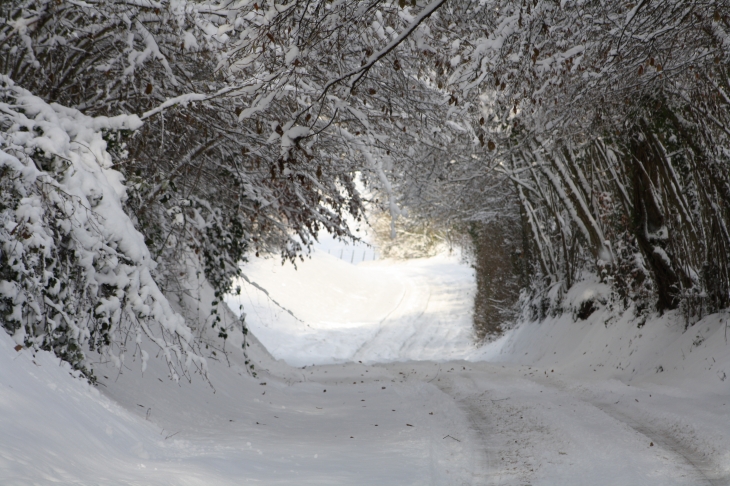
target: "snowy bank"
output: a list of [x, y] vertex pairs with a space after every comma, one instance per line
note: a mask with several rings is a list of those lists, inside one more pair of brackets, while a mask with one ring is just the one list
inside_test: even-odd
[[631, 308], [619, 316], [606, 308], [595, 312], [586, 320], [575, 319], [570, 313], [540, 321], [523, 323], [498, 340], [483, 347], [469, 359], [496, 362], [511, 362], [551, 368], [573, 376], [620, 380], [627, 383], [639, 382], [674, 386], [692, 392], [727, 394], [730, 390], [728, 379], [730, 372], [729, 316], [726, 312], [709, 315], [685, 330], [685, 319], [676, 312], [652, 316], [645, 320], [635, 319]]

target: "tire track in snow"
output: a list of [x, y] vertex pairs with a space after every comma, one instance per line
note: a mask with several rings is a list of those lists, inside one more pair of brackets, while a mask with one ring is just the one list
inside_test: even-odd
[[624, 411], [610, 404], [593, 401], [587, 402], [611, 417], [643, 435], [657, 446], [678, 457], [692, 467], [696, 474], [697, 484], [703, 484], [711, 486], [730, 486], [730, 478], [722, 474], [721, 468], [695, 449], [685, 444], [670, 433], [637, 420]]
[[529, 408], [522, 405], [503, 407], [505, 398], [497, 399], [492, 398], [494, 389], [485, 388], [477, 380], [473, 371], [458, 371], [451, 375], [439, 373], [443, 368], [457, 364], [461, 366], [463, 362], [443, 362], [436, 378], [441, 377], [441, 381], [429, 381], [443, 392], [453, 398], [468, 420], [471, 436], [468, 441], [475, 446], [471, 467], [472, 486], [520, 485], [531, 485], [537, 475], [536, 471], [541, 465], [533, 463], [532, 450], [535, 434], [543, 436], [548, 433], [542, 425], [532, 420], [525, 413], [526, 421], [520, 416], [519, 425], [508, 418], [517, 411], [526, 412]]
[[391, 310], [385, 318], [379, 321], [377, 331], [359, 346], [352, 359], [373, 362], [382, 362], [408, 360], [439, 360], [451, 357], [457, 359], [464, 357], [472, 350], [471, 298], [460, 297], [469, 294], [472, 281], [461, 273], [447, 272], [437, 281], [431, 281], [432, 276], [421, 266], [406, 267], [400, 276], [407, 291], [396, 307]]
[[[451, 378], [446, 381], [440, 382], [429, 381], [447, 395], [455, 399], [457, 405], [465, 414], [469, 423], [471, 435], [471, 443], [479, 446], [478, 450], [473, 451], [473, 462], [471, 466], [472, 486], [480, 486], [493, 483], [487, 481], [493, 478], [492, 472], [494, 468], [493, 459], [494, 452], [489, 440], [493, 433], [490, 419], [479, 402], [480, 396], [457, 397], [457, 393], [450, 385]], [[438, 373], [434, 378], [441, 376], [441, 365]], [[447, 361], [443, 366], [449, 365]], [[476, 383], [471, 379], [475, 387]]]
[[531, 379], [533, 383], [555, 389], [599, 410], [613, 419], [629, 427], [638, 433], [646, 437], [649, 441], [677, 458], [678, 462], [686, 464], [691, 471], [695, 471], [695, 475], [692, 479], [697, 481], [697, 485], [702, 484], [710, 486], [730, 486], [730, 477], [722, 473], [722, 468], [700, 452], [677, 437], [670, 432], [649, 424], [631, 415], [626, 407], [618, 407], [614, 404], [584, 398], [572, 393], [565, 384], [544, 382]]
[[[418, 334], [420, 329], [414, 324], [427, 312], [432, 293], [431, 286], [426, 282], [417, 282], [415, 276], [407, 276], [405, 283], [405, 290], [397, 305], [378, 323], [379, 328], [374, 336], [361, 344], [353, 356], [352, 360], [373, 360], [372, 356], [368, 358], [369, 350], [374, 349], [378, 350], [385, 349], [391, 351], [392, 355], [388, 359], [396, 359], [404, 357], [404, 350], [412, 345], [412, 338]], [[428, 287], [428, 295], [424, 304], [422, 296], [425, 292], [419, 291], [424, 287]], [[409, 331], [408, 335], [403, 337], [404, 331]]]
[[475, 462], [472, 466], [472, 484], [476, 486], [482, 485], [492, 477], [491, 471], [494, 471], [493, 462], [493, 458], [494, 452], [490, 446], [487, 439], [491, 434], [490, 420], [478, 402], [471, 397], [460, 400], [457, 400], [457, 404], [466, 414], [473, 431], [475, 432], [476, 438], [475, 442], [481, 445], [481, 450], [475, 452]]
[[[467, 417], [471, 431], [470, 442], [477, 446], [472, 470], [473, 485], [518, 485], [529, 484], [546, 473], [536, 472], [546, 466], [567, 475], [571, 464], [545, 462], [545, 456], [534, 461], [532, 455], [548, 449], [558, 451], [556, 437], [548, 424], [558, 424], [555, 419], [572, 420], [570, 416], [563, 415], [546, 420], [538, 418], [543, 412], [534, 401], [538, 396], [549, 409], [561, 404], [566, 409], [581, 407], [585, 410], [605, 416], [607, 421], [621, 424], [626, 433], [642, 434], [637, 441], [648, 444], [653, 441], [652, 456], [658, 453], [667, 462], [681, 469], [683, 478], [693, 485], [730, 486], [730, 480], [716, 463], [664, 428], [647, 423], [621, 407], [580, 396], [563, 384], [528, 380], [543, 389], [552, 389], [557, 395], [538, 395], [539, 388], [534, 395], [502, 397], [509, 388], [498, 382], [510, 377], [509, 370], [482, 393], [485, 382], [476, 379], [475, 371], [458, 371], [452, 376], [441, 373], [429, 381], [451, 397]], [[578, 415], [573, 425], [589, 438], [596, 431], [591, 427], [586, 427], [586, 412]], [[489, 391], [501, 390], [499, 398], [491, 399]], [[462, 362], [443, 362], [442, 367], [457, 365], [461, 368]], [[517, 410], [520, 420], [510, 420]], [[585, 446], [585, 441], [580, 441], [581, 446]]]
[[[418, 334], [418, 329], [413, 325], [413, 332], [407, 337], [409, 338], [404, 339], [398, 351], [399, 354], [402, 355], [404, 350], [406, 349], [407, 345], [411, 344], [410, 342], [411, 338], [412, 338]], [[432, 294], [432, 291], [430, 285], [428, 287], [429, 293], [425, 304], [421, 313], [413, 321], [418, 321], [425, 314], [428, 309]]]
[[356, 361], [361, 358], [366, 348], [370, 347], [379, 337], [383, 332], [384, 328], [383, 325], [394, 312], [399, 309], [399, 308], [405, 299], [407, 295], [410, 295], [412, 289], [407, 287], [406, 287], [399, 301], [396, 305], [378, 324], [378, 330], [374, 336], [370, 339], [363, 342], [353, 354], [351, 360]]

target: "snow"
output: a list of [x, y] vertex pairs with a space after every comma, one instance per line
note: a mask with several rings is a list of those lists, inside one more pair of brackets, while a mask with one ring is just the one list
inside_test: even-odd
[[203, 101], [220, 96], [232, 90], [227, 87], [222, 89], [221, 89], [212, 94], [188, 93], [171, 98], [168, 99], [153, 109], [146, 112], [141, 116], [141, 120], [145, 120], [164, 111], [173, 106], [178, 105], [186, 106], [197, 101]]
[[186, 50], [199, 49], [199, 46], [195, 37], [194, 33], [190, 31], [185, 31], [184, 36], [183, 48]]
[[311, 259], [299, 264], [297, 269], [290, 265], [282, 266], [277, 258], [255, 259], [244, 267], [244, 273], [249, 280], [268, 290], [269, 297], [256, 287], [244, 281], [236, 282], [242, 289], [241, 295], [228, 297], [231, 309], [244, 309], [248, 326], [274, 356], [296, 366], [354, 361], [369, 363], [410, 360], [465, 358], [475, 348], [471, 327], [471, 310], [474, 288], [473, 269], [459, 264], [457, 256], [441, 256], [431, 259], [396, 262], [385, 260], [368, 261], [353, 265], [319, 249], [314, 252]]
[[[62, 319], [69, 329], [67, 336], [84, 344], [90, 337], [93, 328], [90, 315], [96, 320], [105, 320], [111, 337], [119, 336], [120, 349], [103, 345], [102, 352], [121, 365], [125, 351], [122, 337], [143, 333], [157, 344], [168, 362], [172, 376], [190, 372], [190, 363], [197, 369], [205, 369], [205, 360], [194, 352], [191, 332], [181, 315], [175, 313], [152, 277], [155, 265], [143, 238], [122, 208], [126, 193], [122, 174], [114, 170], [102, 129], [137, 129], [143, 124], [138, 116], [90, 117], [74, 109], [47, 103], [16, 85], [7, 76], [0, 76], [3, 95], [15, 103], [0, 103], [3, 121], [9, 128], [3, 132], [0, 166], [23, 176], [15, 185], [19, 198], [17, 209], [2, 207], [0, 218], [5, 224], [0, 230], [0, 244], [21, 288], [2, 285], [0, 291], [10, 291], [12, 295], [2, 295], [15, 308], [3, 318], [19, 324], [14, 336], [18, 344], [27, 344], [26, 328], [35, 327], [31, 339], [40, 344], [50, 325], [47, 321], [55, 319], [54, 330]], [[65, 161], [66, 167], [54, 175], [37, 167], [39, 153]], [[44, 256], [43, 262], [50, 267], [64, 265], [58, 260], [69, 260], [73, 265], [73, 278], [59, 270], [57, 280], [45, 266], [41, 271], [36, 254]], [[68, 291], [58, 292], [60, 279], [81, 286], [72, 303]], [[6, 229], [10, 227], [25, 227], [29, 238], [21, 238]], [[97, 295], [104, 285], [122, 292], [107, 296]], [[55, 253], [59, 246], [64, 246], [72, 257], [56, 258]], [[55, 310], [56, 314], [40, 310], [41, 305]], [[51, 222], [64, 230], [64, 235], [51, 226]], [[20, 308], [24, 303], [24, 316]]]
[[[231, 308], [243, 303], [252, 334], [248, 354], [256, 364], [256, 377], [247, 372], [241, 352], [208, 354], [210, 384], [197, 375], [178, 384], [168, 380], [165, 361], [152, 357], [143, 376], [131, 362], [119, 369], [97, 365], [101, 386], [90, 388], [46, 352], [14, 351], [14, 340], [0, 335], [0, 484], [275, 484], [594, 485], [677, 485], [726, 484], [730, 474], [730, 395], [725, 374], [730, 370], [730, 349], [724, 338], [728, 315], [710, 315], [685, 331], [680, 315], [651, 316], [640, 328], [630, 312], [618, 317], [603, 305], [582, 322], [569, 315], [523, 324], [496, 341], [478, 348], [472, 341], [469, 316], [474, 288], [472, 269], [451, 255], [412, 261], [369, 260], [355, 265], [331, 255], [337, 247], [330, 241], [295, 269], [274, 259], [255, 259], [243, 268], [248, 279], [259, 287], [243, 281], [241, 297], [228, 297]], [[599, 282], [582, 282], [566, 293], [575, 300], [603, 295]], [[239, 330], [229, 337], [229, 350], [240, 349], [243, 338]]]
[[597, 277], [587, 273], [583, 275], [584, 280], [581, 281], [572, 286], [567, 293], [565, 300], [573, 309], [579, 309], [583, 302], [606, 303], [610, 297], [611, 291], [610, 287], [606, 284], [597, 281]]
[[[123, 369], [121, 373], [111, 367], [100, 373], [102, 385], [97, 390], [74, 378], [48, 353], [40, 352], [33, 356], [28, 350], [14, 351], [11, 338], [0, 336], [0, 430], [3, 438], [0, 450], [0, 483], [14, 485], [39, 483], [168, 484], [425, 484], [435, 477], [463, 479], [468, 469], [462, 463], [469, 454], [459, 442], [440, 440], [445, 435], [466, 429], [452, 400], [425, 383], [398, 383], [395, 374], [356, 363], [296, 371], [267, 357], [255, 340], [252, 347], [258, 363], [263, 363], [256, 378], [247, 374], [238, 355], [231, 356], [231, 365], [210, 359], [211, 385], [196, 377], [193, 382], [179, 385], [167, 380], [165, 363], [153, 358], [144, 377], [136, 370]], [[350, 382], [357, 375], [357, 384]]]
[[299, 56], [300, 52], [297, 46], [292, 46], [286, 54], [285, 59], [285, 63], [288, 65], [292, 64]]

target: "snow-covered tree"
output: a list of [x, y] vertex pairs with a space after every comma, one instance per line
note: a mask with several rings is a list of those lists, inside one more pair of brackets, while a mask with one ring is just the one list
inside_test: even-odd
[[[561, 310], [561, 295], [588, 272], [613, 285], [616, 302], [647, 309], [653, 298], [659, 310], [683, 307], [689, 317], [730, 305], [729, 73], [728, 6], [726, 0], [640, 0], [632, 4], [597, 0], [430, 0], [192, 1], [126, 1], [14, 0], [0, 4], [0, 60], [3, 76], [2, 159], [4, 245], [18, 244], [20, 235], [48, 235], [11, 259], [10, 245], [2, 253], [3, 326], [22, 340], [50, 347], [82, 367], [82, 346], [117, 346], [117, 360], [127, 343], [110, 330], [123, 328], [116, 309], [141, 326], [151, 315], [134, 301], [135, 283], [93, 284], [97, 276], [125, 264], [149, 274], [149, 290], [139, 295], [165, 306], [164, 296], [176, 295], [184, 316], [202, 276], [213, 288], [211, 325], [221, 325], [216, 310], [248, 252], [280, 252], [285, 260], [300, 257], [321, 231], [351, 239], [346, 213], [361, 221], [365, 204], [354, 183], [359, 174], [378, 204], [395, 218], [406, 205], [415, 219], [430, 218], [443, 228], [459, 228], [476, 239], [475, 249], [508, 244], [492, 254], [521, 255], [513, 277], [529, 288], [535, 314]], [[105, 243], [86, 255], [70, 248], [76, 212], [54, 201], [72, 197], [66, 159], [91, 161], [83, 150], [93, 153], [115, 192], [77, 194], [88, 217], [79, 225]], [[117, 200], [142, 238], [129, 248], [105, 233], [106, 221], [95, 208], [103, 198]], [[196, 359], [194, 342], [177, 323], [146, 334], [179, 360]], [[55, 286], [42, 265], [54, 265], [58, 281], [76, 281], [63, 305], [46, 294]], [[94, 323], [79, 331], [59, 316], [81, 316], [91, 308]], [[40, 248], [62, 260], [63, 265], [37, 259]], [[119, 302], [105, 318], [102, 310], [113, 294]], [[23, 197], [43, 210], [27, 212]], [[63, 308], [85, 300], [87, 308]], [[32, 232], [16, 230], [33, 221]], [[50, 200], [41, 188], [55, 187]]]
[[[728, 62], [730, 55], [728, 5], [727, 1], [641, 1], [630, 3], [597, 1], [489, 0], [481, 2], [449, 2], [430, 29], [441, 32], [441, 56], [431, 64], [440, 84], [453, 90], [460, 103], [473, 103], [467, 117], [485, 146], [472, 162], [466, 157], [461, 172], [483, 179], [494, 170], [511, 180], [519, 202], [535, 271], [534, 296], [559, 296], [587, 271], [613, 284], [618, 299], [626, 305], [633, 299], [641, 310], [655, 297], [658, 310], [683, 307], [689, 317], [729, 305], [730, 271], [728, 264], [728, 147]], [[559, 298], [553, 305], [536, 304], [536, 310], [559, 306]]]
[[[214, 288], [212, 325], [219, 323], [216, 310], [247, 252], [278, 251], [293, 261], [323, 229], [340, 237], [353, 237], [344, 215], [362, 218], [363, 202], [353, 182], [359, 172], [367, 183], [381, 189], [391, 215], [398, 212], [387, 174], [395, 157], [415, 159], [422, 154], [419, 143], [444, 146], [438, 120], [441, 107], [427, 80], [407, 68], [411, 55], [419, 55], [429, 32], [423, 23], [444, 1], [418, 5], [387, 2], [294, 2], [285, 5], [272, 2], [93, 2], [16, 0], [0, 6], [0, 57], [8, 85], [26, 90], [49, 106], [77, 110], [93, 120], [103, 117], [136, 116], [134, 126], [116, 125], [97, 129], [94, 136], [104, 141], [99, 153], [122, 178], [124, 189], [117, 195], [135, 226], [145, 237], [140, 251], [149, 253], [154, 263], [147, 266], [156, 286], [183, 306], [195, 299], [199, 271]], [[60, 278], [67, 281], [82, 263], [72, 251]], [[22, 306], [16, 311], [21, 321], [33, 313], [44, 320], [48, 311]], [[22, 108], [8, 115], [3, 134], [15, 133], [15, 119], [24, 113]], [[107, 292], [88, 286], [89, 305], [95, 307]], [[24, 215], [7, 213], [15, 224], [24, 224]], [[79, 347], [91, 343], [91, 336], [76, 336]], [[103, 345], [119, 345], [118, 336], [108, 335]], [[123, 286], [114, 291], [123, 302], [128, 288]], [[82, 367], [80, 352], [67, 359]], [[22, 281], [25, 276], [12, 274], [4, 282]], [[66, 157], [50, 148], [47, 157]], [[51, 167], [36, 167], [53, 178]], [[6, 322], [6, 328], [15, 334], [17, 325]], [[41, 333], [26, 326], [27, 335]], [[22, 163], [37, 163], [34, 156]], [[4, 258], [3, 269], [13, 263]]]

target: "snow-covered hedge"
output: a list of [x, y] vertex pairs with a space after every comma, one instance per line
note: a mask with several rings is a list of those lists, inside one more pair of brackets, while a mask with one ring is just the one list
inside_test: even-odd
[[51, 350], [88, 376], [93, 377], [84, 350], [96, 351], [119, 367], [132, 355], [139, 357], [144, 371], [149, 354], [140, 347], [144, 335], [156, 344], [167, 361], [172, 379], [197, 371], [206, 374], [206, 362], [195, 349], [195, 341], [182, 316], [176, 313], [153, 279], [154, 262], [142, 237], [122, 208], [126, 193], [122, 175], [113, 169], [105, 137], [122, 130], [135, 130], [143, 124], [137, 116], [89, 117], [74, 109], [48, 103], [17, 86], [6, 75], [0, 77], [0, 322], [18, 344]]

